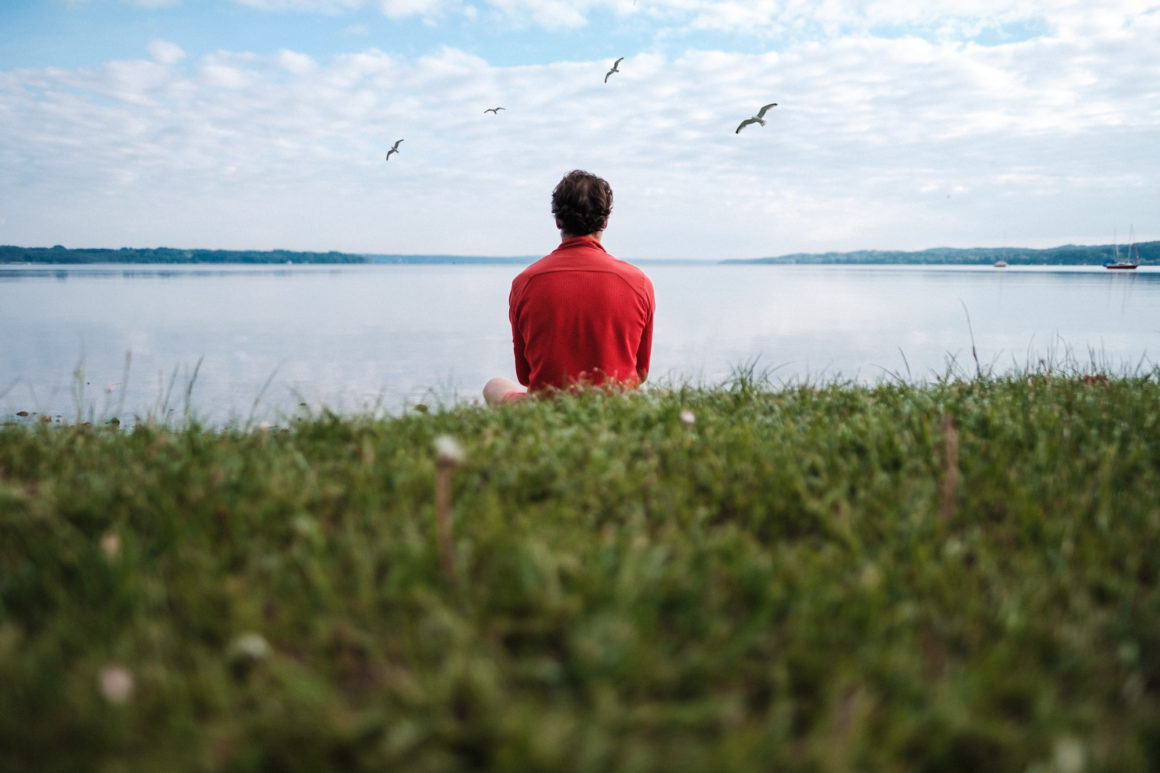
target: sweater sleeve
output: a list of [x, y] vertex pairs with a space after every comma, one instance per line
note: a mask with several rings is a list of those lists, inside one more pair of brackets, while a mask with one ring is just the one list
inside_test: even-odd
[[646, 381], [650, 366], [654, 316], [655, 312], [655, 299], [650, 282], [648, 287], [647, 300], [648, 305], [647, 318], [636, 354], [636, 370], [641, 383]]
[[530, 378], [530, 366], [526, 358], [525, 345], [520, 329], [518, 317], [518, 303], [516, 287], [514, 285], [509, 296], [509, 318], [512, 331], [515, 366], [517, 381], [524, 386], [529, 386]]

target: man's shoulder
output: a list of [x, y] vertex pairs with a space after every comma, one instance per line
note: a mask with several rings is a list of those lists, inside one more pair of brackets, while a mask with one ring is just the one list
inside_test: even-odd
[[607, 257], [609, 268], [625, 280], [641, 289], [646, 290], [651, 293], [652, 289], [652, 284], [650, 279], [643, 269], [636, 265], [608, 254]]
[[527, 285], [534, 278], [547, 274], [579, 272], [598, 272], [616, 276], [643, 291], [652, 292], [651, 281], [644, 271], [635, 265], [610, 254], [601, 247], [597, 248], [582, 246], [566, 250], [558, 249], [525, 267], [513, 280], [513, 288]]
[[532, 277], [551, 269], [551, 264], [550, 259], [553, 255], [548, 255], [533, 262], [522, 269], [513, 280], [513, 287], [519, 285], [527, 283]]
[[615, 264], [627, 275], [638, 277], [645, 281], [649, 281], [647, 274], [639, 266], [624, 260], [616, 258], [612, 258]]

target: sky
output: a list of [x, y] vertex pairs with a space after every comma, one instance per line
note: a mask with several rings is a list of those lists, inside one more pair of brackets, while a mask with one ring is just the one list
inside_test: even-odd
[[[970, 0], [942, 3], [884, 0], [9, 0], [0, 5], [0, 244], [81, 248], [159, 247], [538, 257], [559, 242], [550, 211], [550, 191], [569, 169], [587, 169], [611, 182], [615, 205], [603, 243], [616, 256], [631, 260], [752, 258], [802, 252], [990, 246], [1044, 247], [1160, 239], [1160, 0]], [[737, 125], [771, 101], [765, 124]]]

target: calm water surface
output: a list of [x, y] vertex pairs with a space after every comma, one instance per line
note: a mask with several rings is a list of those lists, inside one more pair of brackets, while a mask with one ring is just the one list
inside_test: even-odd
[[[112, 265], [58, 267], [0, 266], [0, 421], [24, 412], [76, 420], [182, 415], [187, 408], [206, 422], [281, 420], [302, 410], [399, 412], [409, 405], [474, 401], [487, 377], [514, 374], [506, 301], [511, 280], [521, 265], [228, 267]], [[950, 372], [972, 375], [976, 367], [971, 343], [982, 367], [998, 372], [1039, 368], [1041, 363], [1117, 371], [1153, 370], [1160, 361], [1160, 271], [1147, 267], [1129, 273], [1092, 269], [686, 265], [644, 265], [654, 283], [658, 300], [651, 383], [720, 384], [739, 368], [753, 367], [778, 383], [848, 379], [869, 383], [895, 377], [919, 383]]]

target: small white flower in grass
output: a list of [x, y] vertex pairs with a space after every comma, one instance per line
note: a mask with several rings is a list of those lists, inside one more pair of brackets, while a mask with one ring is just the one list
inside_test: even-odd
[[687, 425], [691, 425], [694, 424], [696, 419], [694, 413], [688, 409], [680, 411], [680, 418], [681, 422]]
[[248, 632], [238, 636], [230, 643], [228, 653], [230, 660], [242, 662], [251, 662], [265, 659], [270, 654], [271, 648], [265, 638], [258, 633]]
[[134, 687], [134, 681], [131, 672], [123, 666], [113, 664], [102, 668], [98, 678], [99, 688], [103, 696], [113, 704], [123, 704], [130, 698]]
[[119, 536], [114, 532], [107, 532], [102, 537], [100, 541], [100, 546], [107, 558], [111, 560], [118, 557], [120, 550], [120, 543]]
[[465, 460], [465, 452], [456, 440], [450, 436], [446, 435], [441, 435], [435, 438], [434, 445], [437, 461], [441, 465], [447, 465], [452, 466], [460, 464]]
[[1087, 767], [1085, 750], [1083, 744], [1073, 738], [1065, 737], [1056, 741], [1053, 751], [1051, 769], [1065, 773], [1079, 773]]

